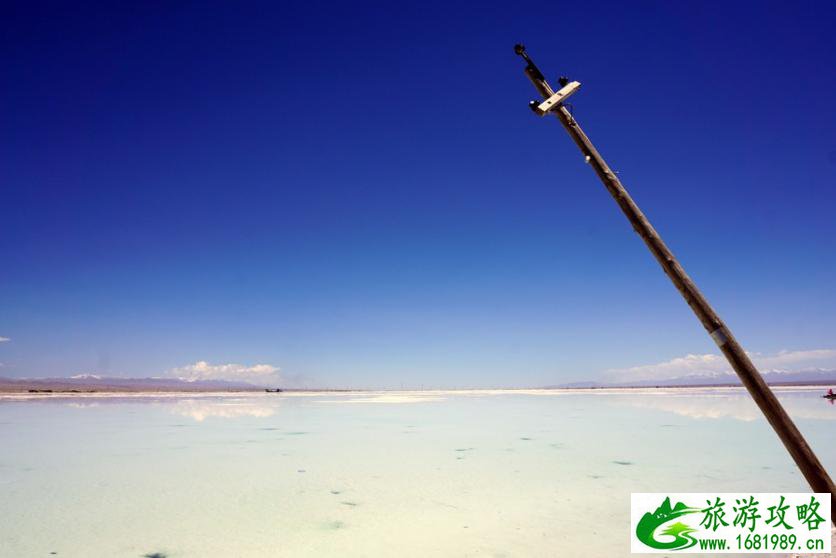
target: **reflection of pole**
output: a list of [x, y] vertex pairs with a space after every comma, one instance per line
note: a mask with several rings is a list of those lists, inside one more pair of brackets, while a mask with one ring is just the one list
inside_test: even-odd
[[532, 101], [531, 107], [538, 114], [551, 113], [555, 114], [639, 235], [727, 359], [791, 455], [813, 490], [820, 493], [831, 493], [831, 510], [836, 510], [836, 489], [831, 479], [793, 422], [735, 338], [692, 281], [624, 187], [580, 127], [575, 119], [562, 103], [566, 96], [575, 92], [579, 84], [561, 78], [562, 89], [556, 93], [530, 58], [522, 45], [516, 45], [515, 50], [527, 63], [525, 70], [527, 76], [545, 100], [542, 104]]

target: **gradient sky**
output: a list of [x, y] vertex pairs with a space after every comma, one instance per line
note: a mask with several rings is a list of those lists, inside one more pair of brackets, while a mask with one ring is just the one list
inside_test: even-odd
[[420, 2], [390, 3], [147, 3], [134, 6], [12, 3], [3, 5], [0, 82], [0, 337], [0, 376], [27, 377], [91, 373], [128, 376], [162, 376], [200, 361], [235, 372], [260, 364], [280, 367], [287, 385], [348, 387], [527, 386], [603, 378], [614, 371], [717, 350], [556, 121], [534, 117], [526, 105], [536, 95], [511, 47], [520, 40], [551, 80], [564, 73], [584, 85], [573, 101], [574, 114], [698, 284], [747, 349], [765, 355], [801, 355], [793, 366], [836, 366], [836, 34], [833, 2], [581, 2], [545, 4]]

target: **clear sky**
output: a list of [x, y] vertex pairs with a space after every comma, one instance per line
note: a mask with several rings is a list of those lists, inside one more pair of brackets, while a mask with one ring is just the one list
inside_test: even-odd
[[549, 78], [565, 74], [584, 84], [573, 100], [574, 114], [698, 284], [748, 350], [800, 366], [836, 367], [836, 35], [834, 2], [640, 2], [550, 3], [352, 2], [140, 3], [135, 6], [13, 3], [3, 6], [0, 87], [0, 363], [3, 377], [65, 376], [82, 373], [143, 377], [191, 372], [234, 377], [279, 369], [287, 385], [350, 387], [526, 386], [605, 378], [617, 371], [692, 355], [716, 355], [716, 349], [556, 121], [536, 118], [526, 106], [536, 95], [511, 47], [521, 40]]

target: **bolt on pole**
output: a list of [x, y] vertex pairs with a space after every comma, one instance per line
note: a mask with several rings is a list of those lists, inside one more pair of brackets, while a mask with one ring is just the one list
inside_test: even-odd
[[[831, 509], [836, 509], [836, 489], [832, 480], [800, 432], [734, 336], [708, 302], [665, 244], [659, 235], [581, 128], [575, 118], [561, 102], [566, 96], [575, 92], [581, 84], [560, 78], [562, 89], [555, 92], [521, 45], [515, 45], [515, 52], [526, 61], [525, 73], [545, 101], [539, 103], [533, 100], [529, 106], [539, 115], [555, 114], [629, 221], [724, 355], [792, 457], [814, 492], [831, 494]], [[836, 516], [832, 519], [836, 525]]]

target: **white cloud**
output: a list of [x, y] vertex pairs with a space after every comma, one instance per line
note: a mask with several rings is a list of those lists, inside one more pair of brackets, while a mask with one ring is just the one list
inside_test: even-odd
[[234, 363], [213, 365], [206, 361], [198, 361], [192, 364], [170, 370], [172, 374], [187, 381], [208, 380], [222, 380], [276, 383], [281, 368], [268, 364], [257, 364], [250, 366]]
[[10, 341], [10, 338], [6, 337], [0, 336], [0, 343], [6, 342]]
[[761, 369], [762, 372], [769, 371], [786, 371], [815, 366], [832, 367], [836, 368], [836, 350], [832, 349], [815, 349], [817, 350], [795, 351], [781, 351], [778, 353], [770, 356], [759, 354], [750, 354], [750, 356]]
[[[717, 377], [732, 373], [732, 370], [724, 356], [716, 354], [690, 354], [659, 363], [607, 370], [607, 374], [613, 378], [622, 381], [663, 380], [690, 376]], [[814, 350], [788, 351], [784, 350], [770, 355], [759, 353], [747, 353], [761, 373], [799, 371], [815, 367], [832, 368], [836, 369], [836, 349], [816, 349]]]
[[716, 376], [724, 374], [731, 370], [724, 357], [713, 354], [689, 354], [682, 357], [678, 357], [665, 362], [608, 370], [607, 373], [619, 379], [636, 381], [656, 379], [666, 379], [692, 375], [705, 376]]

